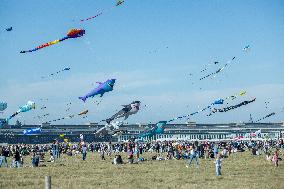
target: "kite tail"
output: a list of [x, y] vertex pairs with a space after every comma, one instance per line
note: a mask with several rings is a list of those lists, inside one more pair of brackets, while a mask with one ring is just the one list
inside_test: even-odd
[[33, 49], [25, 51], [20, 51], [20, 53], [22, 53], [33, 52], [46, 47], [56, 44], [65, 40], [69, 38], [67, 35], [66, 37], [52, 41], [39, 46]]
[[84, 104], [86, 100], [87, 99], [85, 95], [84, 97], [79, 97], [79, 99], [83, 100]]

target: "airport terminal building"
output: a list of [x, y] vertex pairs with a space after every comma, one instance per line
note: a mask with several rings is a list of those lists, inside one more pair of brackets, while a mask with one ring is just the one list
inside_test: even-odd
[[[137, 124], [122, 125], [119, 129], [123, 131], [122, 134], [113, 135], [110, 133], [106, 132], [99, 136], [94, 133], [105, 125], [92, 124], [92, 123], [84, 125], [52, 125], [48, 124], [36, 125], [22, 125], [19, 122], [15, 125], [7, 125], [1, 128], [0, 129], [0, 143], [11, 143], [9, 144], [23, 143], [31, 144], [38, 143], [51, 143], [54, 139], [61, 140], [67, 139], [72, 142], [80, 142], [80, 134], [84, 135], [84, 140], [88, 142], [98, 142], [109, 141], [118, 142], [127, 141], [132, 138], [137, 138], [139, 134], [146, 130], [144, 129], [150, 128], [155, 125]], [[231, 139], [237, 137], [245, 137], [257, 131], [261, 131], [260, 136], [261, 137], [275, 138], [284, 137], [284, 123], [244, 123], [238, 124], [239, 123], [216, 124], [198, 124], [194, 123], [178, 124], [169, 124], [165, 126], [165, 130], [163, 134], [156, 135], [152, 137], [143, 139], [146, 140], [218, 140]], [[41, 133], [32, 135], [27, 135], [23, 133], [24, 129], [41, 127], [42, 129]]]

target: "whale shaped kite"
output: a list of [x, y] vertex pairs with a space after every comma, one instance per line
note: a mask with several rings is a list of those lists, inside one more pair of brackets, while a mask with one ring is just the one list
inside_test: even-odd
[[114, 86], [115, 82], [116, 79], [110, 79], [102, 83], [100, 82], [96, 82], [100, 85], [98, 87], [94, 89], [84, 96], [78, 98], [84, 101], [82, 102], [85, 102], [87, 98], [97, 96], [95, 95], [100, 95], [101, 98], [103, 96], [105, 92], [109, 92], [112, 91]]

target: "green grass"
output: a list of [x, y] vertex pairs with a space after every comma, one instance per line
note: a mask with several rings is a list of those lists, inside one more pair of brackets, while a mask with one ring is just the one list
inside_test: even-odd
[[[193, 163], [190, 168], [185, 168], [185, 160], [152, 161], [148, 161], [137, 164], [111, 165], [112, 157], [108, 157], [105, 161], [101, 160], [97, 153], [88, 153], [87, 161], [83, 162], [81, 159], [81, 155], [76, 157], [69, 157], [65, 156], [54, 163], [40, 163], [48, 166], [46, 167], [33, 168], [27, 167], [18, 169], [6, 168], [0, 168], [0, 188], [6, 189], [13, 188], [44, 188], [44, 177], [48, 175], [52, 176], [52, 188], [118, 188], [175, 188], [216, 188], [220, 189], [227, 188], [239, 188], [243, 189], [247, 188], [251, 189], [272, 188], [279, 189], [284, 188], [284, 164], [280, 160], [280, 166], [276, 169], [271, 162], [266, 161], [264, 155], [256, 157], [251, 156], [248, 152], [232, 155], [223, 161], [222, 172], [223, 175], [219, 177], [215, 176], [215, 169], [214, 160], [204, 159], [199, 160], [201, 164], [198, 169]], [[30, 157], [25, 157], [25, 165], [30, 165]], [[153, 154], [143, 154], [149, 158]], [[122, 157], [126, 162], [126, 156]]]

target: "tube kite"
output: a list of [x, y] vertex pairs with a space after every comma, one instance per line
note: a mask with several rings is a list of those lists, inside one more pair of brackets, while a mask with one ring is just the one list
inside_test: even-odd
[[35, 48], [34, 49], [21, 51], [20, 53], [24, 53], [33, 52], [46, 47], [56, 44], [63, 41], [67, 39], [74, 38], [82, 37], [85, 33], [85, 30], [83, 29], [72, 29], [68, 31], [67, 36], [63, 37], [63, 38], [52, 41], [39, 46]]

